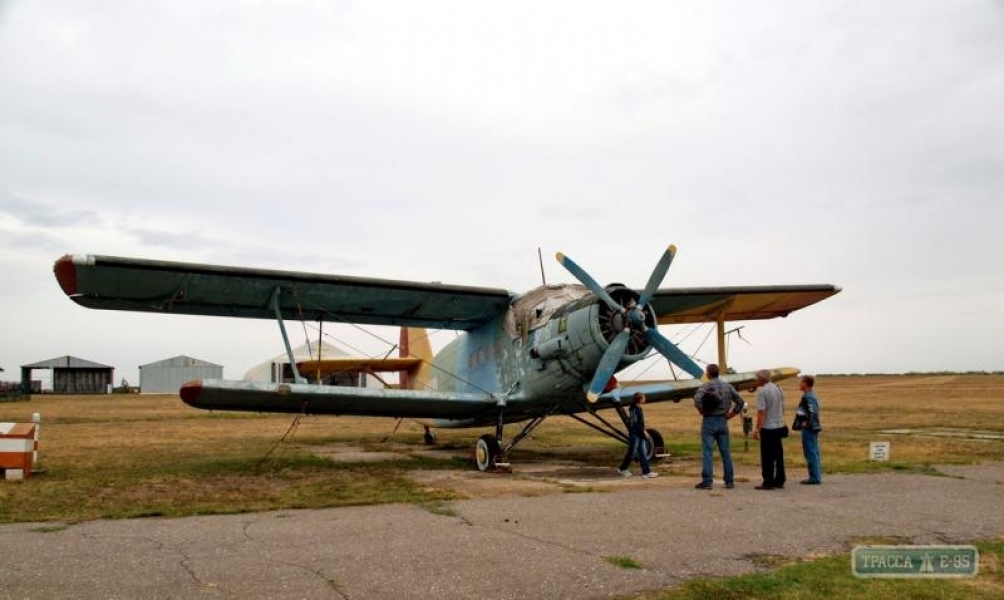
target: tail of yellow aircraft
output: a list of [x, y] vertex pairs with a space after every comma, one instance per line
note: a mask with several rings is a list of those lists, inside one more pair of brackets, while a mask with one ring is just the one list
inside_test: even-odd
[[434, 356], [427, 330], [423, 328], [417, 328], [401, 327], [399, 345], [401, 358], [416, 358], [421, 359], [421, 363], [415, 367], [401, 373], [400, 388], [405, 389], [423, 390], [428, 389], [433, 373], [432, 365]]

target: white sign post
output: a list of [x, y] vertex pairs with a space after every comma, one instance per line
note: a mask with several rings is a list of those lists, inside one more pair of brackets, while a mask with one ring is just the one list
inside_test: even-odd
[[870, 442], [870, 461], [888, 461], [890, 453], [890, 442]]

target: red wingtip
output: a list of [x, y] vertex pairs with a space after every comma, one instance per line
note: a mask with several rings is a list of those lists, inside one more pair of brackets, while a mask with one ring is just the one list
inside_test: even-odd
[[77, 294], [77, 276], [75, 264], [71, 255], [65, 255], [56, 261], [54, 268], [54, 273], [61, 288], [68, 297]]
[[189, 405], [198, 408], [197, 400], [203, 389], [201, 380], [195, 380], [183, 384], [179, 392], [182, 400]]

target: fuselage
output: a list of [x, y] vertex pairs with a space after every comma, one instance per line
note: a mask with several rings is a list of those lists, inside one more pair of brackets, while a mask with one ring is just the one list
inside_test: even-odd
[[[506, 422], [520, 421], [540, 412], [542, 406], [560, 405], [559, 413], [583, 411], [584, 385], [589, 381], [610, 341], [623, 326], [596, 297], [580, 286], [553, 286], [534, 289], [515, 300], [507, 313], [481, 327], [462, 334], [437, 353], [434, 359], [434, 373], [429, 383], [432, 389], [448, 393], [485, 393], [504, 401], [515, 400], [534, 410], [506, 410], [503, 417]], [[619, 369], [645, 357], [651, 348], [641, 340], [624, 353]], [[469, 426], [476, 423], [451, 421], [436, 421], [435, 426]]]

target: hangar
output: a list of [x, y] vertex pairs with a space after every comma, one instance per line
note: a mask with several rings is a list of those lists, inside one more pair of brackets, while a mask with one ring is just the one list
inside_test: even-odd
[[180, 355], [175, 357], [139, 366], [139, 384], [141, 393], [177, 393], [184, 383], [195, 380], [204, 379], [223, 379], [223, 366], [187, 356]]
[[31, 376], [33, 371], [39, 369], [47, 369], [52, 371], [52, 392], [59, 394], [99, 394], [110, 393], [112, 386], [114, 367], [109, 366], [67, 355], [48, 360], [21, 366], [21, 373], [22, 389], [26, 391], [40, 391], [33, 388]]
[[[287, 353], [282, 353], [252, 368], [246, 372], [243, 379], [246, 381], [271, 382], [293, 382], [293, 374]], [[350, 356], [347, 352], [339, 347], [320, 339], [309, 341], [291, 350], [295, 361], [308, 360], [318, 360], [322, 358], [340, 358]], [[320, 382], [329, 385], [336, 385], [356, 387], [384, 387], [383, 383], [376, 377], [366, 373], [350, 372], [329, 375]], [[317, 377], [312, 373], [306, 372], [301, 375], [311, 382], [317, 382]]]

